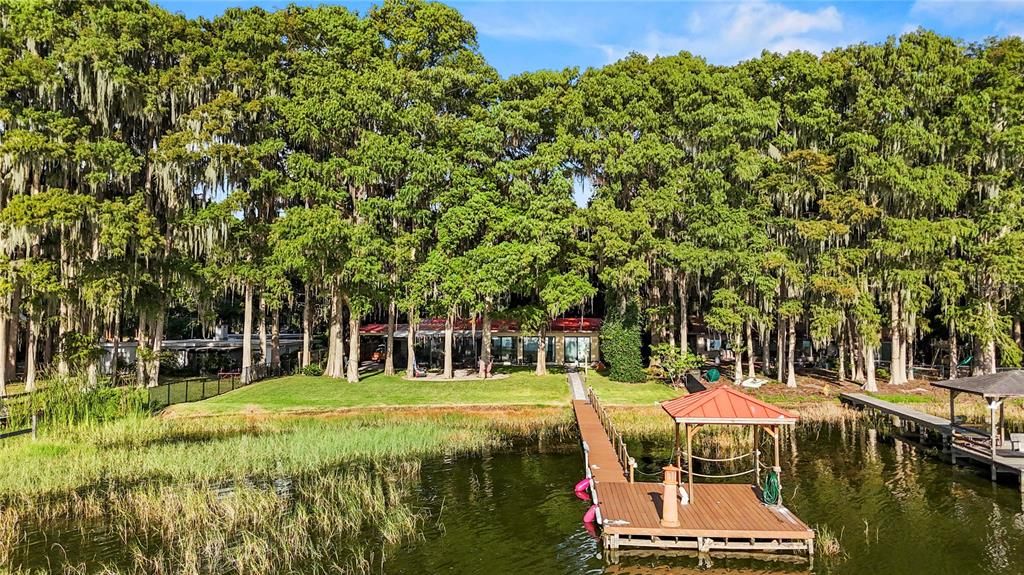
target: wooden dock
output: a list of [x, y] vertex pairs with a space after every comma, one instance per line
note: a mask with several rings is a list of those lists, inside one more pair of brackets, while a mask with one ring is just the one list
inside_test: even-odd
[[[950, 454], [950, 461], [955, 464], [960, 459], [968, 459], [991, 468], [993, 480], [999, 472], [1018, 476], [1021, 493], [1024, 493], [1024, 454], [1014, 452], [1008, 449], [997, 449], [993, 455], [990, 438], [984, 431], [961, 425], [953, 425], [949, 419], [921, 412], [905, 405], [892, 403], [863, 393], [840, 393], [840, 401], [859, 409], [867, 409], [893, 418], [893, 422], [903, 433], [903, 439], [914, 439], [921, 444], [928, 445], [934, 436], [939, 441], [944, 452]], [[909, 434], [914, 433], [916, 438]]]
[[664, 486], [660, 483], [634, 482], [635, 463], [598, 400], [591, 391], [589, 401], [575, 400], [573, 405], [582, 438], [587, 477], [591, 478], [591, 497], [597, 507], [603, 545], [609, 549], [690, 549], [700, 551], [788, 552], [814, 554], [814, 532], [784, 507], [765, 505], [752, 485], [741, 484], [699, 483], [694, 485], [694, 501], [684, 506], [677, 501], [679, 527], [667, 528], [661, 526]]

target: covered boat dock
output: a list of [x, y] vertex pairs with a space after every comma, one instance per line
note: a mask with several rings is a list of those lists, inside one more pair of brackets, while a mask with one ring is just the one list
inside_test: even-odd
[[[676, 425], [687, 434], [685, 461], [687, 476], [686, 486], [679, 485], [682, 468], [671, 464], [663, 469], [664, 477], [662, 483], [634, 481], [636, 464], [592, 389], [587, 393], [587, 400], [574, 400], [573, 405], [582, 436], [586, 471], [604, 546], [609, 549], [635, 548], [686, 549], [702, 551], [784, 552], [814, 554], [814, 532], [776, 499], [773, 503], [765, 503], [765, 495], [759, 485], [716, 482], [695, 482], [694, 477], [710, 478], [695, 471], [693, 462], [702, 458], [693, 453], [692, 436], [705, 425], [748, 425], [777, 438], [779, 426], [795, 424], [795, 416], [724, 385], [661, 404]], [[677, 464], [683, 460], [681, 442], [677, 440], [674, 455]], [[751, 469], [738, 475], [760, 474], [763, 466], [755, 462]], [[772, 473], [778, 474], [778, 449], [776, 445]], [[756, 443], [752, 452], [739, 456], [758, 458]]]

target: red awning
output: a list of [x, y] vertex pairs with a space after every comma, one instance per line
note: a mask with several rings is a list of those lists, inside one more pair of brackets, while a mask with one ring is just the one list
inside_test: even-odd
[[[559, 318], [552, 321], [549, 327], [549, 331], [556, 332], [598, 332], [603, 322], [600, 318]], [[431, 318], [422, 321], [418, 326], [417, 331], [423, 333], [435, 333], [445, 331], [445, 318]], [[462, 319], [456, 320], [453, 331], [468, 333], [474, 330], [478, 333], [482, 332], [482, 321], [478, 317], [473, 321]], [[507, 320], [492, 320], [491, 325], [492, 332], [519, 332], [518, 322]], [[360, 335], [387, 335], [387, 324], [381, 323], [363, 324], [360, 328]], [[406, 333], [408, 324], [396, 324], [396, 332]]]
[[731, 385], [723, 383], [713, 388], [667, 401], [661, 404], [664, 410], [676, 421], [680, 423], [715, 424], [746, 424], [759, 425], [794, 424], [799, 417], [782, 409], [741, 392]]

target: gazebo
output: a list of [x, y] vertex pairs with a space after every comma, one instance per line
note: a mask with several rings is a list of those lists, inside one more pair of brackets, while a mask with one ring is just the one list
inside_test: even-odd
[[[932, 383], [932, 385], [949, 391], [950, 445], [966, 451], [986, 456], [991, 462], [992, 479], [996, 480], [998, 451], [1005, 446], [1005, 403], [1007, 399], [1024, 397], [1024, 370], [1014, 370], [971, 377], [946, 380]], [[955, 398], [962, 393], [979, 396], [985, 401], [988, 407], [989, 430], [981, 430], [957, 424]], [[955, 462], [955, 451], [951, 450]]]
[[[720, 384], [710, 389], [684, 396], [661, 403], [662, 407], [675, 423], [674, 455], [676, 468], [682, 468], [682, 446], [681, 433], [685, 434], [687, 483], [690, 502], [694, 500], [693, 479], [695, 475], [703, 477], [715, 477], [696, 473], [693, 467], [693, 460], [720, 462], [738, 460], [753, 455], [753, 468], [728, 477], [732, 477], [754, 473], [756, 485], [760, 485], [761, 468], [759, 448], [762, 430], [773, 438], [774, 450], [773, 470], [777, 477], [780, 473], [780, 428], [784, 425], [794, 425], [799, 418], [794, 414], [741, 392], [726, 384]], [[693, 438], [704, 425], [749, 426], [753, 428], [753, 452], [726, 459], [715, 459], [699, 457], [693, 454]], [[781, 505], [781, 488], [775, 503]]]

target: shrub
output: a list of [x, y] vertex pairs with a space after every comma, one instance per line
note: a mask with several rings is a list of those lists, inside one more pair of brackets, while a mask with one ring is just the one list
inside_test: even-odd
[[640, 326], [633, 322], [624, 321], [620, 318], [609, 318], [601, 328], [601, 352], [603, 359], [609, 366], [609, 379], [621, 382], [641, 382], [646, 380], [646, 374], [642, 364]]
[[311, 364], [301, 369], [301, 373], [304, 375], [309, 376], [322, 376], [324, 371], [322, 367], [316, 364]]
[[93, 387], [88, 386], [83, 376], [52, 379], [43, 392], [33, 395], [34, 408], [43, 410], [43, 422], [49, 426], [68, 427], [78, 424], [101, 423], [148, 412], [149, 397], [146, 389], [135, 387], [113, 387], [104, 383]]
[[703, 365], [703, 358], [690, 352], [684, 352], [669, 344], [660, 344], [652, 347], [652, 369], [655, 375], [669, 380], [675, 386], [682, 385], [687, 372]]

